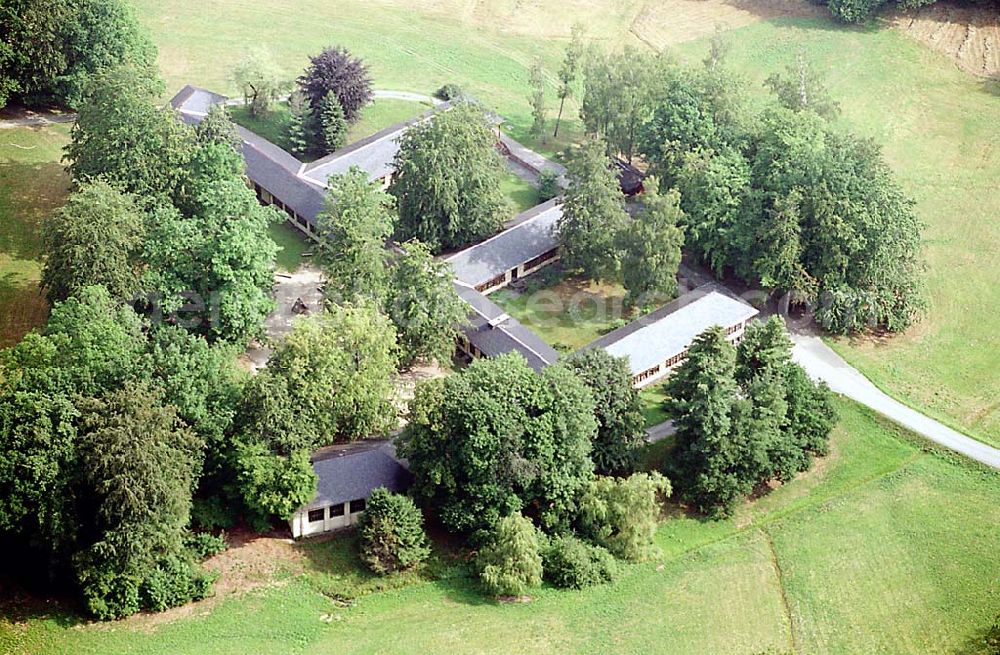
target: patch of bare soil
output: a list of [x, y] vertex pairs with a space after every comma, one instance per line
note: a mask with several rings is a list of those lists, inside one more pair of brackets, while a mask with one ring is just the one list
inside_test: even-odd
[[118, 622], [103, 624], [113, 628], [118, 625], [124, 625], [137, 630], [153, 631], [160, 625], [168, 624], [185, 617], [206, 615], [219, 602], [235, 594], [244, 593], [255, 589], [282, 584], [282, 572], [302, 572], [305, 568], [303, 556], [290, 537], [277, 534], [261, 535], [245, 529], [237, 529], [227, 534], [228, 549], [204, 562], [205, 569], [219, 573], [219, 578], [213, 587], [213, 594], [209, 598], [154, 614], [145, 613], [133, 616]]
[[907, 35], [952, 59], [961, 69], [979, 76], [1000, 79], [1000, 4], [976, 5], [942, 1], [920, 9], [896, 15], [892, 20], [893, 24]]
[[824, 15], [823, 8], [803, 0], [663, 0], [665, 1], [645, 4], [631, 24], [630, 31], [636, 38], [657, 50], [662, 50], [667, 47], [711, 35], [718, 26], [725, 29], [736, 29], [764, 19], [788, 16], [801, 17], [811, 17]]
[[399, 411], [400, 419], [399, 427], [403, 427], [406, 422], [406, 414], [410, 400], [414, 397], [416, 386], [421, 382], [432, 379], [444, 377], [450, 374], [450, 371], [436, 362], [420, 364], [398, 374], [394, 381], [395, 395], [393, 402]]

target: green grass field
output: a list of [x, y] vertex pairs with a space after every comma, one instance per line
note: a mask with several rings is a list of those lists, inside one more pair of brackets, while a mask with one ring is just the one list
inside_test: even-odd
[[312, 244], [301, 232], [286, 221], [281, 223], [274, 223], [269, 226], [269, 234], [280, 249], [276, 261], [276, 269], [283, 272], [290, 273], [296, 271], [305, 260], [304, 253], [312, 251]]
[[58, 125], [42, 129], [18, 128], [0, 130], [0, 347], [13, 345], [29, 330], [43, 323], [47, 318], [48, 306], [40, 289], [42, 244], [37, 228], [48, 213], [62, 204], [68, 191], [68, 178], [59, 163], [63, 147], [68, 140], [68, 126]]
[[504, 178], [502, 184], [502, 191], [511, 203], [514, 209], [516, 215], [539, 204], [539, 197], [537, 187], [531, 183], [526, 181], [512, 173], [509, 172]]
[[663, 384], [657, 383], [643, 389], [640, 393], [640, 403], [641, 401], [646, 426], [649, 427], [662, 423], [669, 418], [663, 406], [666, 395]]
[[618, 284], [596, 282], [565, 274], [557, 264], [530, 277], [527, 288], [522, 291], [502, 289], [491, 294], [490, 299], [539, 335], [545, 341], [559, 350], [573, 351], [589, 343], [616, 326], [616, 320], [623, 316], [624, 289]]
[[[676, 514], [663, 523], [656, 538], [663, 557], [627, 568], [617, 583], [580, 592], [542, 588], [530, 604], [498, 605], [482, 597], [464, 565], [444, 561], [426, 575], [379, 582], [359, 570], [348, 539], [302, 546], [309, 563], [304, 569], [277, 574], [269, 587], [196, 606], [166, 622], [139, 619], [106, 625], [84, 623], [56, 605], [45, 607], [44, 616], [0, 623], [0, 650], [6, 653], [147, 654], [276, 652], [303, 653], [512, 653], [592, 652], [750, 655], [773, 647], [777, 652], [854, 654], [863, 653], [982, 653], [977, 641], [1000, 606], [1000, 476], [921, 448], [922, 443], [844, 401], [831, 455], [819, 461], [811, 472], [740, 509], [731, 520], [712, 522]], [[353, 607], [335, 603], [330, 598], [361, 593]]]

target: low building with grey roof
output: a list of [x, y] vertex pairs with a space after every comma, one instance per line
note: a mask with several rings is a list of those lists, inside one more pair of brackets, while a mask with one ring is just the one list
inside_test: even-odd
[[395, 448], [390, 440], [367, 440], [341, 445], [328, 447], [315, 452], [312, 458], [312, 466], [318, 478], [317, 493], [314, 499], [295, 513], [289, 521], [293, 537], [297, 538], [324, 533], [352, 526], [356, 523], [365, 508], [367, 500], [375, 489], [382, 487], [394, 492], [405, 492], [412, 482], [412, 477], [404, 462], [396, 457]]
[[470, 307], [469, 323], [462, 331], [458, 347], [460, 355], [467, 359], [498, 356], [512, 352], [517, 352], [524, 356], [532, 370], [538, 371], [558, 361], [558, 353], [538, 336], [481, 293], [469, 286], [456, 281], [455, 286], [458, 294]]
[[720, 284], [709, 283], [683, 295], [653, 312], [588, 344], [585, 348], [601, 348], [614, 356], [628, 358], [634, 386], [641, 388], [663, 379], [686, 358], [687, 350], [696, 337], [710, 327], [719, 326], [723, 328], [729, 341], [736, 344], [741, 340], [747, 324], [760, 312], [748, 303], [728, 293]]
[[483, 293], [488, 294], [540, 269], [559, 259], [558, 223], [562, 215], [562, 205], [554, 199], [524, 212], [514, 219], [504, 231], [482, 242], [448, 257], [457, 279]]

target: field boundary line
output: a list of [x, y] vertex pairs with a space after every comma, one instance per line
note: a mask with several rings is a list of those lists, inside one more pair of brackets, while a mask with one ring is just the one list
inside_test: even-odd
[[768, 547], [770, 559], [772, 565], [779, 589], [785, 622], [788, 641], [792, 654], [797, 655], [800, 651], [796, 634], [792, 613], [784, 580], [784, 575], [782, 570], [773, 538], [769, 531], [764, 526], [757, 529], [763, 536]]

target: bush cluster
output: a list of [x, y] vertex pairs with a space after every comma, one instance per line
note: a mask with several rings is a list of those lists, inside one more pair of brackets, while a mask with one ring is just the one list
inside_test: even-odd
[[587, 543], [572, 535], [567, 535], [554, 538], [543, 552], [544, 578], [556, 587], [580, 589], [613, 581], [618, 576], [619, 566], [613, 555], [604, 548]]

